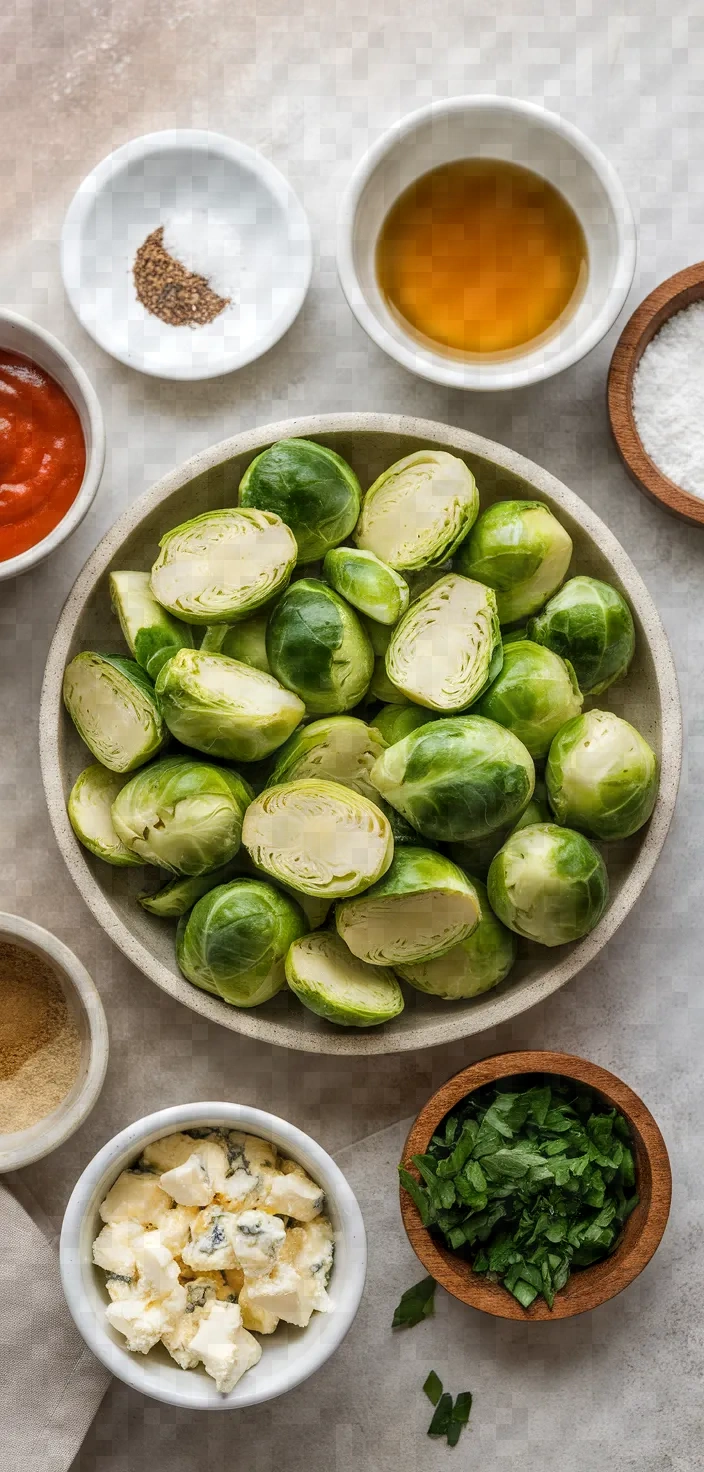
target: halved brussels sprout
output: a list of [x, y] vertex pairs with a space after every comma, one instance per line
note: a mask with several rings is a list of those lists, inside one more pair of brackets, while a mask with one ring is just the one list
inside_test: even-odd
[[237, 772], [182, 756], [166, 757], [140, 772], [127, 783], [114, 801], [111, 812], [116, 832], [127, 848], [145, 863], [152, 864], [175, 874], [202, 875], [231, 860], [240, 848], [243, 818], [253, 793]]
[[546, 757], [553, 738], [563, 725], [581, 712], [583, 701], [571, 664], [549, 650], [527, 639], [508, 642], [504, 648], [504, 662], [500, 673], [475, 706], [477, 714], [492, 719], [513, 732], [524, 744], [535, 759]]
[[637, 832], [651, 816], [658, 792], [658, 763], [654, 752], [635, 728], [612, 712], [594, 709], [570, 721], [560, 729], [551, 746], [546, 771], [546, 778], [550, 803], [558, 823], [576, 828], [604, 841], [623, 839]]
[[279, 753], [268, 785], [272, 786], [304, 778], [319, 778], [343, 784], [374, 802], [378, 802], [378, 795], [370, 780], [370, 770], [387, 745], [376, 730], [357, 717], [339, 716], [324, 718], [313, 722], [294, 733]]
[[254, 459], [240, 482], [239, 497], [241, 506], [258, 508], [277, 514], [291, 529], [298, 545], [298, 562], [305, 563], [322, 558], [329, 549], [344, 541], [354, 529], [359, 515], [361, 492], [359, 481], [349, 465], [333, 451], [317, 443], [301, 439], [292, 439], [279, 442]]
[[140, 865], [142, 861], [123, 844], [114, 829], [111, 814], [111, 806], [123, 786], [130, 780], [129, 775], [121, 775], [110, 771], [98, 763], [89, 766], [80, 774], [73, 786], [68, 800], [67, 809], [72, 828], [82, 845], [95, 855], [110, 864], [121, 867]]
[[295, 694], [284, 688], [270, 675], [220, 654], [204, 653], [198, 650], [182, 650], [163, 668], [156, 685], [160, 707], [169, 730], [183, 744], [214, 756], [241, 761], [256, 761], [269, 755], [286, 741], [305, 715], [305, 707]]
[[416, 569], [448, 559], [473, 525], [479, 510], [479, 496], [472, 473], [461, 459], [446, 452], [426, 449], [412, 453], [397, 462], [379, 476], [365, 495], [355, 537], [358, 547], [373, 553], [395, 570]]
[[356, 614], [328, 585], [315, 579], [305, 579], [292, 584], [274, 607], [269, 620], [266, 643], [268, 659], [273, 673], [280, 682], [301, 697], [310, 714], [323, 715], [344, 712], [357, 704], [366, 691], [372, 675], [374, 659], [369, 639]]
[[596, 927], [608, 902], [608, 877], [601, 855], [582, 834], [555, 824], [539, 824], [521, 829], [510, 837], [492, 862], [488, 878], [488, 893], [491, 906], [502, 922], [518, 934], [546, 946], [556, 946], [580, 939]]
[[319, 1016], [337, 1025], [365, 1027], [383, 1024], [399, 1014], [404, 1008], [403, 994], [393, 971], [379, 966], [371, 966], [354, 956], [335, 931], [324, 931], [304, 936], [291, 946], [285, 962], [288, 985], [306, 1007]]
[[410, 597], [408, 585], [402, 576], [371, 552], [349, 547], [341, 547], [327, 552], [323, 566], [324, 576], [335, 590], [359, 611], [382, 625], [393, 626], [408, 607]]
[[572, 539], [546, 505], [536, 501], [502, 501], [484, 511], [457, 555], [457, 570], [466, 575], [496, 590], [499, 618], [502, 624], [516, 622], [539, 610], [565, 579], [572, 553]]
[[297, 904], [265, 881], [239, 879], [212, 890], [197, 902], [187, 919], [181, 921], [177, 937], [177, 958], [180, 969], [190, 982], [238, 1007], [255, 1007], [267, 1001], [285, 986], [285, 957], [290, 945], [306, 932], [305, 917]]
[[412, 704], [402, 704], [393, 703], [385, 706], [374, 717], [370, 724], [379, 732], [387, 745], [393, 745], [418, 728], [437, 718], [436, 713]]
[[340, 903], [336, 908], [337, 932], [353, 954], [372, 965], [380, 966], [412, 963], [440, 956], [471, 935], [479, 922], [480, 904], [475, 888], [465, 874], [444, 855], [425, 848], [410, 846], [399, 848], [387, 873], [363, 895]]
[[159, 555], [151, 571], [151, 590], [156, 600], [176, 616], [191, 624], [230, 623], [256, 610], [286, 586], [296, 561], [297, 549], [294, 534], [279, 518], [265, 511], [233, 508], [207, 512], [173, 529], [161, 538]]
[[238, 859], [234, 859], [229, 863], [200, 876], [174, 878], [157, 891], [143, 892], [137, 896], [138, 902], [146, 911], [162, 918], [179, 918], [187, 913], [195, 904], [201, 898], [211, 890], [231, 881], [243, 873]]
[[529, 623], [527, 633], [534, 641], [549, 648], [572, 663], [580, 688], [584, 694], [598, 695], [627, 672], [635, 650], [635, 629], [630, 609], [621, 594], [608, 584], [587, 576], [578, 576], [568, 580], [550, 600], [540, 614]]
[[407, 703], [406, 695], [388, 677], [384, 658], [375, 658], [372, 676], [369, 686], [369, 695], [375, 700], [387, 704], [395, 704], [406, 707]]
[[524, 745], [510, 732], [485, 718], [472, 715], [430, 722], [389, 748], [376, 762], [371, 774], [373, 785], [423, 836], [440, 841], [469, 841], [479, 839], [516, 821], [532, 796], [535, 782], [534, 763]]
[[472, 879], [480, 904], [480, 918], [477, 926], [470, 936], [440, 957], [413, 964], [398, 964], [397, 968], [400, 975], [419, 991], [450, 1001], [459, 1001], [477, 996], [495, 987], [508, 975], [516, 959], [517, 944], [514, 934], [499, 921], [490, 907], [485, 886], [477, 879]]
[[151, 682], [135, 660], [85, 651], [74, 657], [65, 670], [63, 686], [64, 703], [80, 736], [98, 761], [113, 772], [129, 772], [144, 764], [160, 750], [167, 738], [167, 732]]
[[339, 784], [320, 780], [302, 779], [265, 790], [248, 808], [242, 840], [258, 868], [305, 894], [326, 898], [354, 895], [373, 884], [389, 867], [393, 856], [393, 839], [388, 821], [378, 807], [360, 794]]
[[386, 656], [386, 671], [389, 678], [411, 701], [442, 713], [463, 710], [473, 703], [501, 669], [503, 654], [495, 595], [481, 584], [451, 573], [415, 601], [393, 631]]
[[181, 648], [193, 646], [193, 637], [189, 626], [172, 617], [156, 600], [151, 593], [149, 572], [122, 571], [110, 573], [109, 583], [112, 606], [118, 617], [122, 631], [131, 654], [152, 680], [156, 679], [163, 665]]
[[201, 652], [219, 653], [259, 670], [267, 675], [271, 673], [266, 652], [266, 630], [270, 610], [265, 609], [234, 625], [221, 624], [209, 626], [206, 630], [200, 646]]
[[473, 877], [477, 875], [485, 881], [491, 863], [510, 835], [523, 827], [539, 823], [550, 823], [554, 821], [547, 799], [547, 793], [543, 782], [536, 778], [535, 790], [532, 797], [516, 823], [507, 827], [503, 827], [482, 839], [469, 842], [452, 843], [449, 848], [450, 856], [456, 864]]

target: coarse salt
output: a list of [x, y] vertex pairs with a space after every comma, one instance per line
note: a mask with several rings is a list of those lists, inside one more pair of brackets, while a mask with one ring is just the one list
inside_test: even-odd
[[659, 470], [682, 489], [704, 499], [704, 302], [695, 302], [673, 315], [663, 325], [644, 352], [634, 376], [632, 405], [636, 427], [644, 448]]
[[205, 278], [213, 292], [234, 302], [237, 296], [237, 283], [241, 266], [241, 242], [238, 233], [221, 218], [215, 214], [202, 209], [185, 209], [168, 214], [163, 221], [163, 244], [168, 253], [190, 271]]

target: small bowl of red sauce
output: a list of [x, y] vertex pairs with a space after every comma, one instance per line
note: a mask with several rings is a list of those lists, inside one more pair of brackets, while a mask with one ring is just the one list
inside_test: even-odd
[[97, 396], [81, 366], [56, 338], [28, 320], [4, 309], [0, 311], [0, 581], [27, 571], [48, 556], [76, 529], [91, 505], [99, 486], [104, 463], [105, 437], [102, 413]]

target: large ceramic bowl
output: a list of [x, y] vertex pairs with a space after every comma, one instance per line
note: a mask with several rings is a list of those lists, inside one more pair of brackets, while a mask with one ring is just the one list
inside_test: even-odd
[[[311, 1052], [359, 1054], [386, 1053], [439, 1044], [498, 1025], [547, 997], [594, 959], [636, 902], [657, 860], [671, 820], [680, 770], [681, 722], [676, 676], [666, 637], [651, 598], [624, 550], [597, 516], [581, 500], [547, 472], [512, 451], [467, 432], [429, 421], [376, 414], [345, 414], [296, 419], [250, 431], [210, 448], [167, 476], [125, 513], [101, 542], [77, 580], [60, 617], [46, 667], [40, 719], [42, 769], [50, 815], [62, 853], [82, 895], [104, 929], [143, 973], [198, 1013], [246, 1035]], [[204, 510], [235, 503], [239, 480], [251, 460], [273, 441], [290, 436], [314, 437], [348, 459], [366, 487], [393, 460], [429, 444], [464, 457], [477, 478], [483, 506], [502, 498], [541, 497], [556, 513], [574, 539], [574, 567], [618, 585], [629, 601], [637, 624], [637, 652], [627, 680], [609, 689], [608, 705], [632, 721], [660, 754], [662, 769], [659, 797], [648, 827], [607, 853], [611, 882], [611, 902], [597, 929], [580, 942], [550, 950], [525, 943], [513, 973], [498, 988], [473, 1001], [451, 1004], [417, 993], [408, 994], [405, 1011], [391, 1023], [364, 1032], [338, 1029], [309, 1013], [286, 990], [260, 1009], [239, 1010], [189, 984], [179, 973], [174, 957], [174, 925], [146, 914], [134, 901], [142, 882], [139, 870], [110, 868], [80, 847], [66, 817], [66, 799], [76, 777], [90, 759], [61, 704], [64, 665], [82, 648], [122, 651], [120, 630], [110, 610], [107, 573], [113, 568], [147, 569], [154, 561], [160, 536], [167, 529]]]

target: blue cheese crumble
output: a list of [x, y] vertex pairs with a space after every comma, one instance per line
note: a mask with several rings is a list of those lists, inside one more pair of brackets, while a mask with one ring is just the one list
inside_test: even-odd
[[259, 1336], [273, 1335], [280, 1321], [306, 1328], [313, 1314], [331, 1309], [327, 1286], [333, 1263], [334, 1241], [322, 1190], [296, 1162], [280, 1157], [272, 1144], [239, 1131], [197, 1130], [172, 1134], [147, 1146], [132, 1168], [121, 1172], [99, 1209], [103, 1226], [93, 1245], [93, 1261], [105, 1274], [107, 1320], [133, 1352], [146, 1354], [160, 1342], [183, 1370], [204, 1369], [222, 1393], [228, 1393], [263, 1354]]

